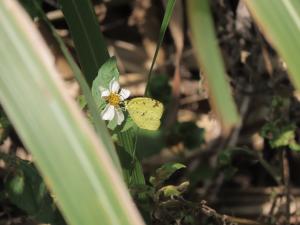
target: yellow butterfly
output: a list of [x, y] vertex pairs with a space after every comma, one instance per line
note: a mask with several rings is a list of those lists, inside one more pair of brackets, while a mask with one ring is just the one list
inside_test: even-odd
[[153, 130], [151, 131], [157, 130], [160, 126], [161, 122], [160, 121], [161, 118], [163, 113], [164, 107], [162, 103], [154, 99], [145, 97], [139, 97], [131, 99], [125, 102], [125, 106], [131, 117], [138, 127], [148, 130]]

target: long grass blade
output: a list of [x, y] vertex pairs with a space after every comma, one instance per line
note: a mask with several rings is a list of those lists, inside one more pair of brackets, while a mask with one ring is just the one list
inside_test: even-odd
[[261, 30], [265, 36], [275, 48], [286, 63], [287, 65], [290, 78], [294, 86], [300, 91], [300, 62], [299, 58], [300, 46], [300, 2], [298, 1], [284, 0], [272, 1], [271, 6], [269, 1], [251, 0], [246, 0], [245, 2], [253, 17], [258, 25], [260, 26]]
[[117, 153], [113, 143], [107, 130], [102, 128], [106, 125], [100, 118], [100, 114], [98, 112], [97, 107], [93, 98], [88, 84], [80, 69], [73, 59], [63, 41], [56, 31], [52, 24], [48, 20], [44, 13], [38, 4], [34, 1], [34, 6], [36, 10], [39, 15], [39, 18], [43, 20], [47, 25], [51, 31], [53, 36], [59, 45], [67, 61], [72, 69], [77, 80], [86, 99], [88, 107], [91, 113], [96, 132], [103, 141], [112, 159], [116, 166], [121, 173], [121, 167]]
[[90, 0], [59, 0], [60, 5], [61, 4], [63, 12], [73, 39], [82, 69], [84, 74], [87, 81], [90, 86], [97, 75], [98, 70], [103, 63], [109, 58], [109, 56], [104, 38], [100, 31], [100, 27], [96, 18], [95, 13]]
[[196, 55], [203, 71], [208, 84], [210, 101], [214, 110], [223, 124], [224, 132], [228, 134], [232, 127], [238, 124], [240, 119], [229, 87], [222, 57], [218, 46], [210, 8], [208, 0], [189, 0], [187, 3], [187, 13], [189, 18], [189, 22], [192, 34], [192, 40]]
[[[95, 17], [93, 12], [91, 9], [91, 5], [89, 0], [71, 0], [73, 1], [65, 0], [59, 0], [63, 7], [63, 11], [66, 18], [70, 27], [70, 29], [73, 35], [76, 50], [78, 51], [79, 58], [85, 59], [81, 61], [82, 68], [84, 73], [85, 73], [84, 67], [92, 71], [94, 75], [93, 80], [96, 76], [98, 71], [102, 64], [108, 60], [109, 56], [106, 54], [107, 50], [104, 44], [103, 40], [101, 40], [102, 35], [99, 29], [98, 24], [96, 27], [95, 22], [97, 20], [91, 20]], [[124, 134], [119, 136], [120, 147], [119, 154], [120, 159], [127, 184], [144, 184], [145, 180], [143, 174], [142, 167], [140, 166], [140, 162], [132, 163], [135, 159], [130, 159], [121, 153], [126, 152], [130, 155], [135, 151], [135, 147], [134, 143], [135, 137], [130, 133], [133, 131], [125, 131]], [[101, 60], [91, 60], [97, 54], [103, 54]], [[129, 167], [131, 168], [132, 175], [138, 175], [136, 176], [127, 176], [128, 174], [127, 168]], [[102, 42], [101, 48], [105, 48], [105, 50], [101, 50], [98, 42]], [[80, 28], [82, 33], [85, 32], [84, 36], [78, 33]], [[96, 36], [99, 36], [97, 42], [95, 39]], [[73, 9], [77, 12], [72, 12]], [[85, 17], [90, 18], [90, 19], [86, 19]], [[77, 27], [82, 26], [81, 28]], [[87, 57], [89, 60], [86, 60]]]
[[66, 93], [62, 82], [54, 67], [54, 60], [49, 51], [29, 19], [17, 4], [15, 0], [1, 0], [0, 6], [0, 101], [28, 150], [32, 153], [36, 163], [59, 205], [68, 223], [74, 225], [91, 224], [123, 225], [144, 224], [132, 202], [129, 195], [106, 150], [102, 140], [99, 140], [72, 99]]
[[155, 52], [152, 61], [148, 75], [147, 80], [147, 82], [145, 92], [146, 97], [148, 94], [148, 89], [150, 84], [151, 76], [156, 60], [158, 53], [163, 41], [165, 34], [166, 31], [168, 27], [173, 11], [176, 1], [177, 0], [168, 0], [165, 11], [162, 23], [160, 29], [159, 35]]

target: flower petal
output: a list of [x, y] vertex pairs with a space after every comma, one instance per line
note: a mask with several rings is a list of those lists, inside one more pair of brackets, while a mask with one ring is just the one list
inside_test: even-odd
[[117, 124], [120, 125], [121, 125], [124, 120], [124, 115], [121, 109], [121, 108], [117, 109], [116, 110], [116, 115], [115, 115], [117, 120]]
[[105, 91], [104, 89], [101, 93], [101, 97], [103, 98], [104, 97], [108, 97], [110, 94], [110, 92], [107, 88]]
[[110, 91], [114, 93], [118, 93], [119, 89], [120, 89], [120, 85], [119, 85], [118, 81], [117, 81], [114, 79], [110, 82], [109, 87]]
[[122, 88], [119, 94], [120, 94], [121, 98], [121, 100], [123, 100], [127, 99], [130, 95], [130, 91], [127, 89]]
[[115, 114], [115, 107], [109, 104], [107, 105], [106, 105], [105, 109], [101, 112], [101, 116], [103, 120], [112, 120], [114, 118]]

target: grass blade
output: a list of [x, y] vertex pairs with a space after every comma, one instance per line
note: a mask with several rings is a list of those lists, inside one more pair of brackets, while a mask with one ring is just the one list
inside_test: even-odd
[[[83, 59], [81, 62], [84, 74], [85, 72], [84, 68], [88, 68], [93, 75], [94, 80], [98, 71], [102, 64], [108, 60], [109, 58], [106, 47], [103, 41], [102, 35], [99, 29], [96, 19], [89, 0], [71, 0], [59, 0], [63, 7], [63, 11], [66, 18], [70, 27], [70, 29], [73, 35], [75, 46], [79, 56], [79, 59]], [[132, 162], [134, 159], [127, 160], [129, 159], [123, 155], [122, 152], [128, 152], [129, 156], [134, 152], [135, 147], [134, 143], [135, 137], [130, 133], [133, 131], [125, 131], [124, 134], [119, 136], [120, 148], [119, 152], [120, 152], [119, 156], [122, 163], [123, 170], [127, 184], [144, 184], [145, 180], [143, 174], [142, 167], [140, 166], [140, 162], [136, 162], [132, 168]], [[96, 60], [92, 61], [91, 59], [97, 55], [103, 54], [101, 60]], [[128, 175], [127, 166], [131, 167], [132, 175], [137, 175], [131, 177], [127, 176]], [[78, 32], [85, 32], [85, 35], [81, 34], [78, 34]], [[94, 37], [99, 36], [97, 41]], [[102, 42], [101, 47], [98, 42]], [[102, 50], [100, 48], [106, 48]]]
[[168, 27], [173, 11], [176, 1], [177, 0], [168, 0], [162, 23], [160, 29], [159, 36], [155, 52], [150, 68], [148, 75], [146, 87], [145, 92], [146, 97], [148, 94], [148, 90], [150, 83], [152, 71], [154, 67], [158, 53], [163, 41], [165, 33]]
[[104, 38], [100, 31], [100, 27], [98, 23], [90, 0], [59, 0], [59, 2], [62, 6], [62, 10], [63, 12], [73, 39], [82, 69], [86, 79], [90, 87], [95, 78], [100, 67], [109, 57], [109, 56]]
[[77, 80], [86, 99], [88, 107], [91, 113], [96, 132], [103, 141], [113, 161], [120, 172], [122, 171], [118, 156], [114, 145], [107, 130], [108, 129], [102, 129], [105, 125], [104, 121], [100, 120], [100, 116], [98, 112], [97, 107], [93, 98], [89, 87], [81, 71], [78, 66], [74, 61], [63, 41], [56, 31], [52, 24], [48, 20], [44, 13], [38, 4], [35, 1], [34, 3], [35, 8], [39, 15], [39, 18], [44, 21], [51, 31], [53, 36], [59, 45], [67, 61], [72, 69]]
[[[126, 159], [128, 160], [122, 162], [123, 168], [123, 173], [129, 187], [139, 184], [146, 184], [141, 163], [137, 156], [136, 151], [136, 146], [135, 142], [137, 141], [136, 134], [133, 129], [129, 129], [128, 131], [124, 132], [119, 132], [118, 134], [118, 138], [119, 142], [126, 151], [120, 149], [120, 158], [122, 159]], [[122, 156], [122, 154], [127, 154], [127, 157], [126, 155]], [[130, 160], [127, 159], [129, 158]]]
[[262, 28], [261, 30], [265, 36], [270, 42], [287, 64], [289, 75], [292, 82], [295, 87], [300, 91], [300, 63], [299, 59], [300, 45], [300, 5], [299, 1], [281, 0], [276, 1], [272, 1], [271, 8], [268, 1], [254, 0], [246, 0], [245, 2], [253, 17], [258, 25]]
[[[137, 134], [139, 131], [139, 129], [129, 129], [131, 130], [118, 134], [118, 138], [122, 147], [125, 149], [126, 153], [130, 156], [131, 160], [127, 161], [123, 159], [129, 158], [124, 155], [121, 160], [123, 165], [124, 171], [124, 175], [128, 184], [132, 186], [139, 184], [145, 184], [145, 179], [143, 173], [141, 164], [136, 154], [136, 150]], [[160, 48], [167, 28], [172, 15], [173, 10], [176, 2], [176, 0], [169, 0], [167, 4], [166, 9], [163, 20], [161, 25], [159, 38], [148, 76], [148, 80], [146, 85], [145, 94], [147, 96], [147, 91], [149, 86], [151, 75], [158, 53], [159, 49]], [[143, 198], [143, 196], [140, 197]]]
[[110, 225], [143, 224], [141, 219], [136, 209], [133, 205], [128, 192], [111, 161], [106, 151], [103, 142], [97, 138], [78, 108], [66, 93], [62, 83], [54, 67], [54, 60], [29, 19], [19, 7], [14, 0], [1, 0], [0, 6], [0, 101], [24, 143], [33, 155], [40, 170], [48, 185], [53, 192], [62, 211], [69, 224], [76, 225], [100, 223]]
[[229, 87], [222, 57], [218, 46], [209, 4], [209, 0], [191, 0], [187, 2], [187, 12], [189, 19], [189, 23], [191, 28], [193, 45], [199, 62], [199, 64], [204, 71], [208, 84], [210, 100], [214, 110], [223, 124], [224, 132], [230, 131], [232, 127], [239, 123], [239, 116]]

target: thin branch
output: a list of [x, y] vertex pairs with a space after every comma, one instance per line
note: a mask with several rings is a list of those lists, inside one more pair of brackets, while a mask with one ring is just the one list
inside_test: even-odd
[[287, 156], [287, 150], [285, 149], [283, 149], [282, 154], [282, 164], [283, 168], [282, 169], [283, 175], [284, 189], [284, 193], [286, 197], [286, 220], [289, 225], [290, 221], [290, 216], [291, 218], [290, 211], [290, 202], [291, 204], [290, 195], [290, 189], [289, 185], [290, 175], [289, 168], [289, 164]]
[[185, 205], [191, 208], [193, 208], [197, 210], [201, 210], [202, 213], [207, 216], [215, 218], [215, 219], [220, 221], [224, 224], [228, 224], [227, 223], [231, 224], [250, 225], [267, 225], [263, 223], [261, 223], [259, 222], [254, 220], [237, 217], [231, 216], [229, 216], [225, 214], [221, 214], [219, 213], [214, 209], [208, 206], [206, 201], [204, 200], [201, 201], [199, 206], [199, 203], [194, 203], [186, 200], [181, 197], [177, 197], [176, 199]]
[[242, 218], [230, 216], [224, 214], [220, 214], [215, 210], [208, 206], [207, 205], [206, 201], [201, 201], [200, 205], [201, 209], [201, 210], [205, 215], [214, 217], [215, 218], [218, 220], [222, 221], [224, 224], [228, 223], [232, 224], [251, 225], [265, 225], [261, 223], [253, 220]]
[[282, 184], [280, 176], [278, 175], [270, 165], [262, 156], [260, 153], [257, 153], [256, 156], [261, 165], [265, 168], [265, 170], [269, 173], [279, 186], [283, 185]]

